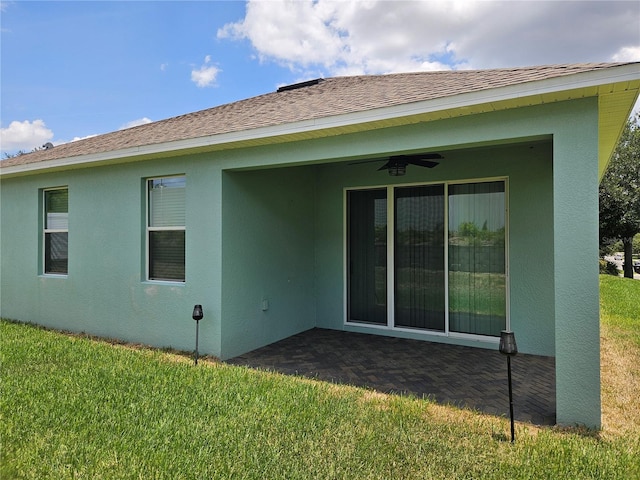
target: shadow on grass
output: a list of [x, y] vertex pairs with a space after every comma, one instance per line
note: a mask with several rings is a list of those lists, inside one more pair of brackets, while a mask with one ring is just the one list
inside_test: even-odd
[[[476, 415], [484, 415], [496, 418], [505, 419], [505, 415], [495, 415], [473, 408], [451, 402], [439, 402], [433, 394], [418, 395], [412, 392], [394, 391], [381, 392], [371, 387], [328, 381], [317, 375], [306, 375], [302, 372], [290, 373], [285, 373], [276, 369], [251, 366], [230, 365], [211, 355], [198, 355], [198, 362], [211, 365], [225, 365], [238, 368], [248, 368], [256, 371], [296, 377], [322, 382], [374, 391], [383, 394], [403, 397], [418, 400], [422, 400], [442, 406], [469, 412]], [[175, 357], [181, 361], [194, 363], [195, 357], [195, 352], [176, 349], [172, 347], [154, 347], [146, 344], [126, 341], [121, 339], [99, 336], [83, 332], [75, 332], [57, 329], [29, 322], [24, 322], [8, 319], [1, 319], [3, 322], [28, 326], [32, 328], [59, 334], [69, 337], [136, 351], [147, 352], [160, 352]], [[531, 426], [541, 430], [546, 430], [562, 434], [575, 435], [586, 438], [601, 439], [601, 431], [580, 426], [536, 425], [527, 422], [517, 421], [517, 424]], [[510, 436], [505, 433], [495, 433], [491, 435], [497, 442], [510, 442]]]

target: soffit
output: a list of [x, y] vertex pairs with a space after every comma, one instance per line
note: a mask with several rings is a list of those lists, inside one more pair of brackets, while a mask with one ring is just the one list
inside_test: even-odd
[[599, 140], [598, 163], [599, 178], [601, 179], [614, 152], [615, 148], [633, 107], [638, 98], [640, 89], [640, 81], [630, 82], [627, 85], [614, 85], [602, 87], [598, 97], [599, 106], [598, 129]]

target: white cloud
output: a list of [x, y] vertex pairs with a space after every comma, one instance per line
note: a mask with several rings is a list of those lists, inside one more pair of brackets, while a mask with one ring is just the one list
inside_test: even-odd
[[26, 151], [30, 151], [37, 147], [41, 147], [45, 143], [49, 141], [53, 138], [54, 134], [45, 124], [43, 120], [38, 119], [31, 122], [27, 120], [22, 122], [16, 121], [12, 121], [8, 128], [0, 128], [0, 150], [3, 152], [11, 152], [21, 150]]
[[137, 119], [126, 123], [119, 128], [119, 130], [121, 130], [129, 128], [146, 124], [151, 123], [152, 123], [152, 120], [146, 117], [142, 117], [144, 118]]
[[208, 87], [215, 86], [218, 73], [221, 71], [217, 66], [211, 64], [211, 56], [207, 55], [204, 60], [204, 64], [198, 69], [194, 68], [191, 72], [191, 80], [199, 87]]
[[640, 61], [640, 45], [638, 46], [623, 47], [614, 54], [611, 59], [615, 62], [619, 62]]
[[63, 141], [54, 142], [54, 145], [58, 145], [61, 144], [74, 142], [98, 136], [98, 134], [91, 134], [86, 136], [80, 137], [75, 137], [71, 140], [69, 142]]
[[[16, 121], [11, 122], [9, 126], [0, 130], [0, 151], [3, 153], [15, 153], [19, 151], [29, 152], [36, 148], [42, 147], [45, 143], [50, 142], [56, 145], [82, 140], [96, 136], [99, 134], [92, 134], [80, 137], [75, 137], [70, 140], [52, 140], [54, 136], [53, 131], [47, 128], [43, 120], [38, 119], [31, 122], [27, 120], [22, 122]], [[128, 122], [121, 126], [120, 130], [146, 124], [153, 122], [150, 118], [145, 117]]]
[[[11, 2], [0, 1], [0, 12], [6, 12], [9, 8]], [[0, 32], [5, 33], [12, 33], [11, 29], [0, 27]]]
[[301, 0], [250, 0], [247, 5], [245, 17], [218, 30], [218, 39], [249, 40], [261, 62], [272, 61], [298, 72], [320, 70], [330, 75], [447, 69], [504, 67], [541, 64], [610, 61], [614, 58], [637, 58], [636, 48], [628, 45], [639, 45], [638, 20], [640, 16], [640, 2], [610, 1], [548, 1], [510, 2], [461, 0], [457, 1]]

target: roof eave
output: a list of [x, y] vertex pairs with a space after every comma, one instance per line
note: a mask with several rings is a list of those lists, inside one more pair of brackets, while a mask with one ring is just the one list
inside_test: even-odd
[[[606, 141], [600, 141], [599, 158], [600, 169], [603, 173], [617, 140], [640, 89], [640, 63], [617, 66], [491, 89], [482, 90], [405, 104], [308, 120], [184, 140], [174, 141], [134, 147], [112, 151], [7, 167], [3, 168], [0, 161], [0, 176], [7, 177], [31, 174], [44, 171], [55, 171], [118, 163], [125, 163], [156, 158], [292, 141], [303, 138], [314, 138], [438, 119], [455, 117], [579, 98], [608, 95], [617, 95], [617, 114], [608, 120], [610, 132]], [[626, 117], [620, 122], [621, 111], [625, 111]], [[601, 111], [601, 124], [604, 119]]]

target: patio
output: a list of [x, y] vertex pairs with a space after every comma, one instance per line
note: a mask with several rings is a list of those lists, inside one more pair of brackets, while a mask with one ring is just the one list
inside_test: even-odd
[[[315, 328], [229, 360], [227, 363], [303, 376], [320, 380], [370, 388], [384, 393], [405, 394], [431, 398], [440, 403], [469, 408], [499, 416], [509, 416], [506, 358], [497, 351], [398, 338]], [[512, 373], [515, 420], [540, 425], [555, 425], [555, 360], [551, 357], [518, 354], [512, 361]]]

